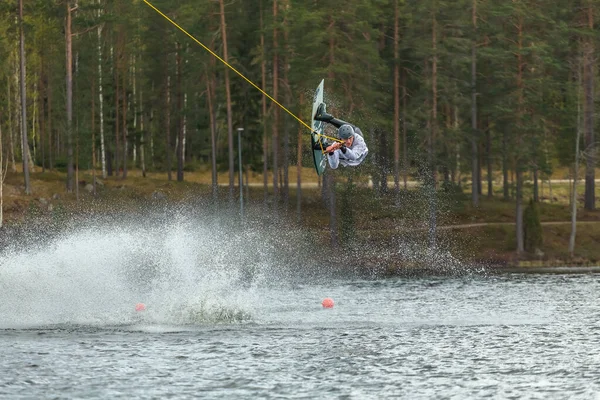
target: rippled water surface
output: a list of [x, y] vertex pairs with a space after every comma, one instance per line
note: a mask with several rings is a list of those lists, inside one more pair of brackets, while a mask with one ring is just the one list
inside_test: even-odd
[[[600, 391], [600, 331], [599, 278], [594, 275], [515, 275], [483, 277], [394, 279], [374, 281], [334, 279], [326, 283], [267, 285], [249, 288], [240, 318], [219, 308], [221, 320], [179, 322], [151, 303], [144, 312], [123, 314], [118, 324], [93, 321], [94, 309], [89, 309], [89, 324], [65, 323], [24, 327], [7, 327], [0, 331], [0, 397], [11, 398], [322, 398], [525, 398], [597, 398]], [[320, 302], [326, 295], [337, 301], [333, 309], [321, 309]], [[206, 312], [194, 308], [206, 305], [187, 305], [186, 313]]]
[[[363, 279], [351, 271], [330, 271], [326, 265], [309, 265], [314, 248], [303, 232], [298, 234], [284, 230], [223, 228], [227, 224], [186, 217], [166, 224], [150, 220], [92, 225], [66, 231], [50, 240], [32, 241], [36, 245], [0, 250], [0, 399], [70, 398], [130, 399], [135, 398], [317, 398], [322, 399], [437, 398], [558, 398], [600, 399], [600, 275], [495, 275], [471, 274], [459, 277], [431, 278]], [[415, 248], [397, 249], [399, 256], [418, 258]], [[333, 309], [323, 309], [320, 302], [327, 296], [336, 301]], [[436, 254], [438, 265], [447, 272], [446, 258]], [[145, 311], [135, 312], [138, 302], [146, 305]]]

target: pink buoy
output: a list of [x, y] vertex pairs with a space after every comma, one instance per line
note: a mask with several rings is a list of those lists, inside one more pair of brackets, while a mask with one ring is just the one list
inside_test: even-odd
[[334, 307], [334, 303], [333, 299], [329, 298], [325, 298], [322, 302], [323, 309], [324, 308], [332, 308]]

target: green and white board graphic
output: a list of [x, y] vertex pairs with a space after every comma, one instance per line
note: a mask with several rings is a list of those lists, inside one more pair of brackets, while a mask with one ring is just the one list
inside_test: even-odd
[[[312, 129], [322, 135], [324, 132], [324, 127], [325, 123], [314, 119], [319, 104], [323, 103], [324, 95], [324, 78], [318, 86], [315, 92], [313, 101], [312, 112], [312, 121], [311, 125]], [[317, 144], [320, 138], [318, 134], [314, 132], [311, 132], [311, 148], [313, 152], [314, 165], [318, 175], [322, 175], [326, 166], [326, 158], [321, 149], [315, 149], [315, 144]]]

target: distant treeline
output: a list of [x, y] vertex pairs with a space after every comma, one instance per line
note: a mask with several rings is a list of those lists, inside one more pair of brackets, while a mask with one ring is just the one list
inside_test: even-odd
[[[585, 207], [594, 209], [595, 111], [599, 2], [595, 0], [528, 0], [506, 1], [472, 0], [306, 0], [153, 0], [155, 6], [301, 118], [308, 121], [312, 92], [320, 80], [325, 77], [328, 111], [361, 127], [370, 149], [369, 161], [358, 172], [373, 177], [377, 191], [402, 190], [407, 179], [414, 177], [454, 187], [474, 180], [472, 202], [477, 205], [480, 194], [491, 193], [492, 171], [503, 171], [503, 197], [520, 200], [524, 174], [532, 174], [536, 202], [538, 180], [550, 175], [555, 166], [575, 166], [577, 136], [585, 165]], [[0, 125], [5, 159], [11, 168], [22, 159], [22, 115], [26, 115], [28, 160], [38, 168], [66, 168], [69, 173], [67, 189], [73, 189], [73, 168], [97, 168], [100, 174], [126, 176], [129, 167], [176, 173], [176, 179], [185, 180], [185, 171], [209, 165], [216, 188], [216, 172], [229, 170], [230, 193], [234, 193], [238, 128], [244, 128], [244, 165], [268, 176], [277, 197], [288, 195], [288, 165], [311, 166], [306, 129], [140, 0], [28, 0], [23, 4], [26, 110], [21, 110], [19, 0], [4, 0], [0, 5]], [[394, 187], [388, 188], [387, 177], [393, 177]]]

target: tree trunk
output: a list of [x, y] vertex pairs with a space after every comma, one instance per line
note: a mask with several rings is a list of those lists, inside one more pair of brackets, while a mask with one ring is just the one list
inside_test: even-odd
[[[4, 180], [6, 172], [3, 163], [3, 146], [2, 123], [2, 113], [0, 110], [0, 229], [3, 225], [3, 188]], [[8, 166], [8, 162], [7, 164], [6, 168]]]
[[571, 172], [571, 169], [569, 169], [568, 181], [569, 195], [569, 207], [573, 206], [572, 205], [572, 184], [571, 179], [574, 174], [572, 170]]
[[[585, 210], [595, 210], [595, 163], [596, 155], [594, 139], [594, 104], [595, 100], [594, 91], [594, 73], [595, 69], [594, 38], [588, 36], [585, 40], [584, 69], [584, 118], [586, 165], [585, 182]], [[594, 28], [592, 0], [589, 0], [587, 12], [588, 26], [590, 33]]]
[[[78, 113], [75, 116], [75, 122], [73, 131], [74, 149], [74, 186], [76, 197], [76, 201], [79, 202], [79, 128], [80, 130], [79, 122], [80, 122]], [[77, 93], [77, 79], [79, 71], [79, 56], [78, 52], [75, 54], [73, 67], [75, 76], [74, 81], [74, 87], [73, 91]]]
[[[452, 182], [456, 184], [457, 186], [461, 187], [460, 175], [461, 177], [461, 170], [460, 147], [460, 143], [456, 142], [455, 145], [455, 162], [454, 166], [452, 170], [453, 171], [452, 176]], [[459, 111], [459, 107], [456, 103], [454, 106], [454, 128], [457, 132], [460, 128]]]
[[[267, 124], [267, 98], [263, 93], [262, 98], [262, 113], [263, 135], [262, 147], [263, 153], [263, 182], [264, 206], [266, 207], [268, 200], [268, 162], [269, 148]], [[260, 38], [261, 52], [261, 73], [262, 87], [266, 89], [266, 60], [265, 43], [264, 28], [263, 15], [262, 0], [260, 3], [260, 22], [261, 34]]]
[[[16, 165], [14, 153], [15, 151], [14, 144], [13, 133], [15, 129], [13, 122], [13, 114], [14, 108], [13, 104], [16, 103], [11, 96], [11, 85], [12, 87], [10, 76], [7, 79], [7, 88], [8, 92], [7, 96], [8, 102], [8, 121], [9, 131], [8, 135], [9, 143], [9, 149], [10, 157], [7, 155], [8, 158], [10, 158], [12, 168], [11, 168], [13, 173], [16, 172]], [[16, 92], [15, 95], [16, 98]]]
[[[146, 175], [145, 151], [145, 137], [146, 135], [144, 130], [145, 128], [145, 123], [146, 113], [142, 112], [140, 119], [140, 129], [141, 133], [140, 140], [140, 160], [142, 172], [142, 175], [145, 179]], [[143, 111], [144, 109], [143, 96], [143, 92], [144, 91], [140, 90], [140, 106]]]
[[[266, 207], [268, 200], [268, 164], [269, 146], [267, 124], [267, 98], [263, 93], [262, 98], [262, 112], [263, 134], [263, 139], [262, 143], [263, 151], [263, 182], [264, 206]], [[261, 34], [260, 38], [261, 48], [261, 71], [262, 87], [266, 89], [266, 58], [265, 45], [264, 26], [263, 17], [262, 0], [260, 6], [260, 20]]]
[[[543, 137], [544, 143], [544, 157], [546, 165], [551, 165], [551, 161], [549, 155], [548, 147], [547, 130], [546, 122], [544, 122], [544, 139]], [[549, 192], [550, 203], [554, 202], [553, 201], [552, 192], [551, 174], [547, 175], [548, 180]], [[542, 178], [542, 189], [543, 187], [543, 176]], [[543, 196], [543, 191], [542, 193], [542, 198]]]
[[486, 152], [487, 174], [488, 185], [487, 190], [487, 198], [493, 198], [493, 180], [492, 161], [491, 148], [492, 144], [490, 126], [489, 127], [489, 120], [486, 129]]
[[33, 105], [31, 127], [31, 149], [28, 145], [28, 152], [27, 150], [28, 160], [28, 164], [30, 172], [35, 172], [35, 162], [33, 161], [37, 159], [37, 138], [36, 123], [38, 116], [37, 104], [38, 102], [38, 92], [37, 81], [33, 86], [33, 97], [32, 101]]
[[156, 125], [157, 124], [153, 123], [154, 119], [154, 110], [155, 109], [151, 108], [150, 113], [150, 126], [151, 124], [148, 134], [149, 132], [150, 152], [151, 162], [152, 168], [155, 168], [155, 153], [153, 129]]
[[478, 177], [478, 152], [477, 111], [477, 49], [477, 14], [476, 10], [477, 4], [477, 0], [473, 0], [472, 15], [473, 31], [474, 29], [473, 38], [471, 60], [471, 131], [472, 129], [471, 138], [472, 168], [472, 194], [471, 199], [473, 207], [479, 207], [479, 194], [477, 189], [476, 180]]
[[[301, 125], [298, 130], [297, 143], [297, 194], [296, 198], [297, 202], [297, 222], [300, 223], [301, 222], [302, 212], [301, 201], [302, 203], [302, 191], [301, 187], [302, 181], [302, 157], [303, 129], [304, 129]], [[301, 91], [299, 101], [300, 109], [302, 111], [304, 104], [304, 95]], [[298, 117], [302, 120], [302, 116], [299, 112]]]
[[[31, 136], [31, 148], [28, 152], [28, 164], [30, 168], [30, 172], [35, 172], [35, 164], [34, 160], [37, 160], [37, 138], [38, 132], [36, 129], [36, 125], [38, 121], [38, 117], [39, 113], [37, 108], [39, 95], [37, 82], [34, 82], [33, 86], [32, 103], [32, 107]], [[35, 73], [34, 76], [35, 79]]]
[[524, 94], [523, 75], [524, 63], [522, 54], [523, 26], [523, 17], [519, 15], [517, 26], [518, 35], [517, 70], [517, 90], [518, 94], [517, 107], [517, 141], [516, 146], [517, 152], [515, 169], [516, 173], [516, 224], [517, 252], [520, 256], [524, 251], [523, 211], [522, 204], [522, 166], [523, 162], [521, 154], [523, 126], [522, 121], [524, 113]]
[[[388, 191], [387, 172], [388, 162], [388, 158], [385, 151], [377, 152], [378, 167], [379, 165], [378, 171], [380, 175], [379, 182], [379, 188], [378, 192], [380, 196], [385, 195]], [[378, 140], [380, 149], [387, 149], [388, 147], [387, 135], [384, 134], [380, 135]]]
[[27, 104], [26, 91], [26, 83], [25, 79], [26, 75], [25, 66], [25, 49], [23, 25], [23, 0], [19, 0], [19, 19], [20, 41], [20, 79], [21, 101], [21, 117], [22, 121], [21, 125], [22, 145], [22, 156], [25, 191], [27, 195], [31, 194], [31, 191], [29, 175], [29, 167], [28, 162], [29, 150], [27, 132], [27, 119], [26, 108]]
[[[279, 108], [274, 106], [273, 111], [272, 133], [273, 167], [273, 189], [276, 202], [279, 198], [279, 185], [278, 181], [279, 169]], [[273, 98], [278, 102], [279, 74], [278, 76], [279, 69], [278, 60], [278, 36], [277, 23], [278, 5], [277, 0], [273, 0], [273, 19], [274, 23], [273, 34], [273, 64], [272, 68], [273, 78]]]
[[119, 176], [120, 171], [119, 168], [120, 160], [119, 156], [120, 140], [120, 110], [119, 106], [120, 96], [119, 64], [118, 59], [118, 46], [117, 48], [117, 56], [116, 61], [113, 57], [113, 59], [116, 65], [113, 71], [113, 76], [115, 84], [115, 147], [113, 156], [111, 159], [111, 165], [114, 158], [115, 163], [114, 168], [116, 172], [115, 175]]
[[[575, 155], [574, 172], [574, 176], [571, 193], [571, 230], [568, 249], [570, 257], [574, 258], [574, 252], [576, 236], [577, 204], [577, 183], [578, 179], [579, 155], [579, 148], [582, 128], [581, 101], [581, 96], [579, 91], [577, 97], [577, 120], [576, 143]], [[578, 87], [581, 92], [582, 80], [582, 74], [578, 67]]]
[[[185, 166], [186, 157], [190, 158], [188, 157], [191, 152], [191, 144], [188, 149], [186, 154], [186, 147], [188, 139], [187, 136], [187, 108], [188, 96], [184, 89], [183, 98], [183, 105], [182, 128], [182, 170]], [[183, 180], [183, 175], [182, 178]]]
[[66, 35], [66, 83], [67, 91], [66, 96], [67, 118], [67, 127], [66, 132], [67, 138], [67, 182], [66, 187], [68, 192], [72, 192], [74, 188], [74, 171], [73, 148], [73, 127], [72, 123], [73, 115], [72, 99], [73, 95], [72, 55], [72, 35], [71, 31], [72, 19], [72, 13], [78, 7], [70, 8], [70, 0], [66, 2], [67, 12]]
[[[230, 203], [233, 202], [234, 196], [234, 159], [233, 136], [232, 109], [229, 74], [229, 68], [225, 67], [225, 88], [226, 92], [227, 114], [228, 138], [229, 173], [229, 199]], [[223, 58], [227, 64], [229, 62], [228, 57], [227, 34], [224, 5], [224, 0], [219, 0], [220, 7], [221, 30], [223, 46]]]
[[[75, 137], [75, 151], [74, 164], [75, 176], [74, 180], [75, 184], [76, 200], [78, 203], [79, 199], [79, 136], [78, 133]], [[77, 127], [76, 132], [79, 132], [79, 121], [77, 118]]]
[[53, 144], [52, 123], [52, 86], [49, 78], [47, 87], [48, 105], [47, 131], [48, 158], [48, 164], [51, 171], [53, 168], [53, 155], [52, 148], [53, 150], [52, 142]]
[[539, 170], [537, 166], [538, 165], [534, 165], [533, 170], [533, 201], [537, 203], [539, 202]]
[[210, 78], [207, 69], [206, 74], [207, 100], [209, 112], [209, 118], [211, 137], [211, 153], [212, 175], [212, 191], [213, 199], [216, 203], [217, 200], [218, 192], [217, 159], [216, 138], [216, 124], [214, 111], [213, 100], [212, 79]]
[[436, 11], [434, 7], [432, 14], [432, 61], [431, 79], [432, 83], [432, 98], [431, 121], [431, 127], [428, 153], [429, 161], [434, 185], [436, 185], [437, 177], [437, 170], [435, 158], [435, 145], [437, 138], [437, 104], [438, 100], [437, 95], [437, 78], [438, 80], [437, 71], [438, 64], [437, 47], [437, 22]]
[[[20, 60], [17, 58], [15, 58], [14, 69], [14, 79], [15, 97], [14, 101], [15, 107], [14, 114], [15, 120], [14, 157], [16, 158], [20, 155], [22, 160], [22, 106], [21, 84], [20, 71]], [[18, 54], [15, 53], [15, 57], [20, 57], [20, 53]], [[16, 173], [16, 166], [15, 171]]]
[[[478, 169], [477, 188], [478, 194], [481, 198], [483, 195], [483, 177], [482, 170], [484, 163], [484, 153], [485, 155], [484, 147], [484, 143], [481, 143], [479, 148], [478, 151], [479, 158], [478, 159]], [[479, 127], [481, 131], [481, 123]]]
[[91, 99], [92, 103], [91, 108], [91, 123], [92, 145], [92, 177], [93, 195], [96, 196], [96, 145], [95, 141], [96, 133], [95, 128], [96, 130], [95, 123], [95, 86], [93, 80], [91, 83]]
[[437, 247], [437, 205], [436, 182], [437, 176], [435, 156], [434, 151], [437, 132], [437, 43], [437, 29], [436, 6], [432, 12], [432, 69], [431, 73], [432, 83], [432, 99], [431, 122], [431, 131], [429, 141], [428, 158], [431, 177], [430, 188], [429, 243], [431, 248]]
[[509, 188], [509, 183], [508, 168], [509, 170], [508, 161], [508, 134], [507, 127], [504, 127], [503, 131], [502, 150], [502, 162], [503, 184], [503, 200], [508, 201], [510, 197]]
[[400, 124], [400, 105], [399, 62], [399, 7], [398, 0], [394, 0], [394, 5], [394, 187], [397, 194], [400, 192], [400, 180], [399, 176], [400, 162], [400, 140], [399, 136]]
[[167, 170], [168, 180], [171, 181], [172, 179], [172, 165], [171, 138], [170, 129], [171, 123], [170, 119], [171, 115], [171, 98], [170, 79], [170, 75], [168, 75], [168, 67], [167, 65], [166, 94], [166, 110], [165, 130], [167, 166]]
[[[102, 176], [105, 180], [107, 176], [106, 165], [106, 153], [104, 131], [104, 115], [103, 87], [102, 64], [103, 60], [102, 55], [102, 32], [103, 26], [100, 22], [97, 29], [97, 38], [98, 68], [98, 88], [99, 110], [99, 122], [100, 144], [100, 151], [102, 167]], [[101, 1], [103, 0], [98, 0], [98, 18], [100, 18], [102, 14]]]
[[403, 175], [404, 189], [407, 190], [408, 168], [408, 155], [407, 132], [407, 100], [406, 77], [406, 69], [403, 69], [402, 80], [402, 118], [403, 146]]
[[47, 98], [46, 89], [46, 83], [47, 79], [45, 69], [45, 55], [43, 49], [40, 58], [40, 77], [39, 81], [40, 95], [38, 99], [39, 103], [39, 115], [40, 137], [40, 143], [39, 143], [41, 155], [41, 160], [42, 172], [45, 172], [46, 168], [45, 144], [46, 138], [46, 96]]
[[132, 94], [131, 101], [128, 102], [133, 109], [133, 134], [132, 147], [133, 153], [132, 155], [134, 168], [138, 166], [137, 161], [137, 156], [138, 152], [139, 142], [137, 138], [138, 132], [138, 118], [137, 95], [137, 82], [136, 77], [137, 73], [136, 64], [137, 60], [135, 55], [132, 56], [132, 63], [130, 76], [130, 80], [132, 83]]
[[128, 107], [127, 84], [127, 75], [128, 65], [127, 58], [125, 54], [125, 40], [123, 31], [122, 33], [123, 36], [121, 42], [122, 42], [123, 50], [121, 58], [122, 60], [122, 101], [121, 105], [122, 109], [121, 113], [122, 123], [122, 131], [123, 147], [122, 156], [123, 166], [122, 179], [126, 179], [128, 171], [127, 169], [128, 145], [127, 112]]
[[177, 156], [177, 181], [182, 182], [184, 178], [184, 156], [183, 147], [184, 143], [183, 126], [183, 102], [182, 95], [183, 91], [182, 86], [182, 67], [181, 46], [179, 42], [176, 42], [176, 54], [177, 76], [177, 91], [178, 127]]
[[[289, 157], [290, 151], [289, 146], [290, 126], [289, 117], [284, 118], [284, 140], [283, 163], [283, 197], [284, 207], [286, 211], [289, 206]], [[286, 104], [291, 104], [291, 92], [288, 78], [289, 62], [289, 55], [293, 53], [290, 45], [287, 24], [287, 13], [284, 17], [283, 22], [285, 56], [283, 60], [283, 85], [286, 90], [285, 95]], [[289, 0], [283, 0], [283, 7], [286, 12], [289, 12]]]

